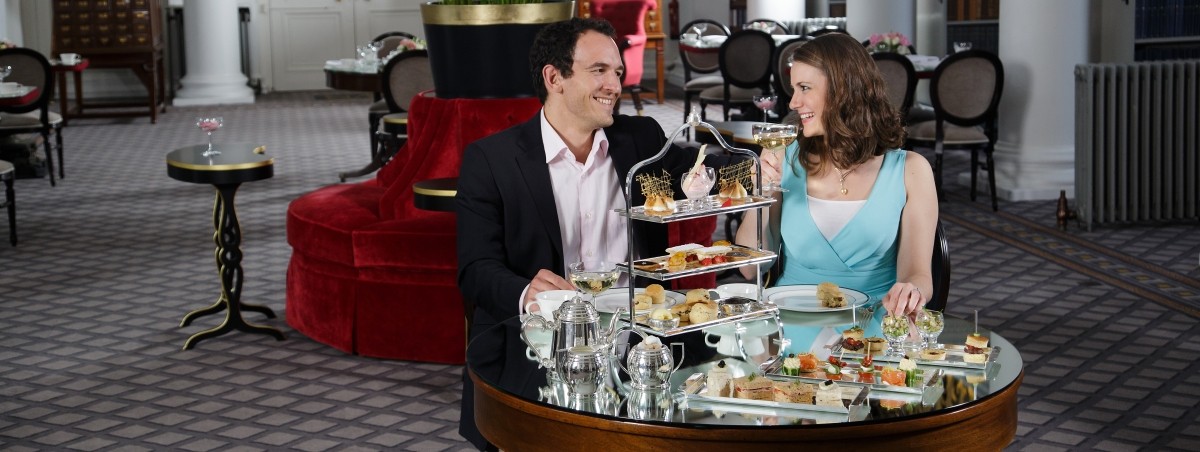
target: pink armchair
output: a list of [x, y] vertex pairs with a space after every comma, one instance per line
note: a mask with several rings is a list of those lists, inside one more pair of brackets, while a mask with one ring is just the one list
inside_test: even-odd
[[[590, 17], [606, 19], [615, 29], [617, 37], [616, 41], [621, 50], [626, 69], [623, 81], [623, 91], [629, 93], [635, 105], [638, 115], [642, 115], [643, 109], [640, 96], [642, 79], [644, 72], [644, 56], [647, 39], [644, 21], [647, 12], [657, 8], [656, 0], [590, 0]], [[614, 106], [614, 111], [619, 110], [619, 103]]]

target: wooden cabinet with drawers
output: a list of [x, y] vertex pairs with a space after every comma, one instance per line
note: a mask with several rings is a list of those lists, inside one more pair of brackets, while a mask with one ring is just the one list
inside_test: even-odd
[[149, 114], [152, 122], [156, 122], [157, 114], [165, 105], [165, 73], [163, 61], [163, 10], [159, 0], [53, 0], [52, 54], [56, 56], [62, 53], [77, 53], [90, 61], [89, 68], [126, 68], [132, 70], [147, 89], [148, 102], [99, 103], [79, 103], [70, 110], [62, 112], [64, 118], [83, 117], [140, 116]]

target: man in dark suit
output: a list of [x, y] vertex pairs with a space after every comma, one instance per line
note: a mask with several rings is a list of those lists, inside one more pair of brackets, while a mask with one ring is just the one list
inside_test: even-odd
[[[611, 25], [602, 20], [578, 18], [545, 26], [530, 51], [531, 74], [544, 109], [528, 121], [473, 143], [465, 150], [457, 188], [458, 280], [464, 299], [476, 303], [470, 336], [516, 315], [543, 290], [573, 290], [564, 277], [568, 263], [589, 258], [620, 262], [627, 260], [628, 240], [634, 240], [635, 258], [663, 255], [668, 242], [665, 225], [636, 221], [632, 238], [613, 209], [626, 207], [622, 190], [632, 166], [657, 154], [668, 141], [660, 125], [651, 118], [612, 115], [613, 103], [620, 101], [623, 66]], [[544, 379], [532, 377], [537, 367], [525, 357], [525, 346], [514, 327], [504, 344], [486, 344], [488, 352], [469, 356], [473, 370], [492, 381], [537, 385]], [[663, 169], [675, 175], [675, 192], [680, 192], [677, 179], [696, 159], [696, 151], [673, 148], [661, 160], [638, 171], [661, 176]], [[473, 384], [464, 370], [464, 394], [460, 433], [481, 449], [488, 446], [474, 425]], [[641, 205], [645, 200], [636, 181], [630, 190], [633, 206]]]

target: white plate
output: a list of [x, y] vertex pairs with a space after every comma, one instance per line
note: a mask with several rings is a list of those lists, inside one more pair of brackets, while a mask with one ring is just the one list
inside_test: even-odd
[[780, 309], [801, 312], [830, 312], [847, 310], [863, 305], [869, 301], [869, 297], [862, 292], [844, 287], [839, 288], [848, 299], [847, 306], [838, 308], [827, 308], [822, 306], [816, 297], [817, 285], [794, 285], [788, 286], [775, 287], [764, 290], [764, 296], [766, 300], [775, 303]]
[[[629, 301], [628, 288], [614, 288], [606, 291], [595, 297], [594, 303], [597, 311], [609, 313], [613, 313], [619, 308], [624, 306], [627, 310], [629, 306]], [[660, 307], [666, 308], [685, 301], [686, 297], [682, 294], [668, 290], [665, 291], [666, 299], [662, 305], [652, 305], [651, 309], [642, 310], [637, 311], [637, 313], [648, 313], [652, 309]], [[635, 293], [645, 293], [645, 288], [637, 288]]]
[[727, 40], [728, 36], [722, 35], [707, 35], [702, 37], [701, 36], [701, 41], [706, 44], [715, 45], [719, 45]]
[[753, 299], [757, 299], [758, 295], [758, 287], [756, 284], [742, 283], [731, 283], [718, 286], [715, 290], [724, 297], [730, 297], [735, 296]]

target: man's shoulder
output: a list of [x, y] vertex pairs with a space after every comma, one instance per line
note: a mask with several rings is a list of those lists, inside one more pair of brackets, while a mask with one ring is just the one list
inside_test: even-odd
[[627, 130], [633, 132], [639, 132], [660, 130], [661, 126], [654, 118], [641, 116], [614, 115], [614, 124], [609, 128], [617, 130]]

